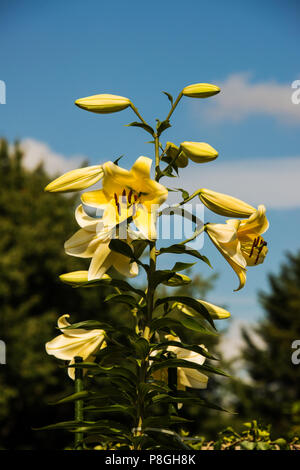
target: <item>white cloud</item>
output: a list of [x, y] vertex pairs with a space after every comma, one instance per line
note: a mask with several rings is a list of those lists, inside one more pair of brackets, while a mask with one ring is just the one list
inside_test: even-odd
[[[195, 190], [204, 187], [220, 192], [226, 193], [246, 201], [252, 205], [265, 204], [267, 208], [275, 208], [279, 209], [296, 208], [300, 208], [300, 156], [296, 157], [276, 158], [259, 158], [225, 162], [217, 161], [215, 165], [207, 164], [199, 165], [195, 170], [195, 165], [192, 165], [184, 171], [174, 186], [190, 188], [190, 193]], [[171, 193], [173, 200], [175, 193]]]
[[300, 119], [300, 104], [293, 103], [292, 98], [293, 94], [299, 96], [299, 91], [292, 88], [293, 79], [290, 83], [281, 84], [274, 81], [255, 83], [250, 83], [249, 74], [241, 73], [228, 76], [226, 81], [220, 84], [221, 92], [216, 99], [210, 100], [208, 105], [204, 108], [203, 113], [208, 117], [214, 120], [224, 120], [230, 119], [236, 121], [240, 120], [254, 114], [260, 114], [272, 116], [286, 123], [299, 123]]
[[63, 155], [56, 153], [45, 143], [29, 138], [27, 138], [21, 141], [20, 146], [24, 153], [23, 160], [24, 166], [29, 169], [35, 169], [42, 161], [45, 169], [50, 175], [60, 174], [79, 167], [86, 158], [83, 156], [73, 156], [68, 158]]

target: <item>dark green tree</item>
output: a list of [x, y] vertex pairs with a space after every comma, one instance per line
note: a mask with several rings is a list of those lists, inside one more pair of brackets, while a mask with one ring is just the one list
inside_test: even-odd
[[269, 292], [260, 292], [260, 300], [265, 312], [265, 317], [254, 330], [255, 335], [244, 328], [243, 335], [245, 346], [242, 352], [242, 358], [250, 378], [249, 383], [235, 382], [235, 392], [238, 398], [237, 410], [240, 414], [240, 418], [245, 420], [258, 419], [262, 422], [271, 424], [274, 432], [278, 435], [283, 434], [290, 436], [300, 434], [300, 365], [292, 363], [292, 355], [295, 351], [292, 347], [293, 340], [300, 340], [300, 251], [297, 255], [288, 254], [286, 262], [281, 266], [279, 273], [269, 275]]
[[[56, 328], [57, 318], [63, 314], [70, 314], [72, 322], [89, 318], [103, 319], [108, 315], [116, 315], [118, 307], [111, 307], [103, 303], [103, 298], [110, 292], [99, 289], [74, 289], [61, 283], [58, 278], [59, 274], [80, 269], [87, 269], [87, 265], [84, 261], [65, 255], [63, 247], [64, 241], [78, 229], [74, 216], [75, 197], [47, 194], [42, 190], [50, 179], [41, 166], [33, 171], [26, 170], [22, 165], [22, 153], [17, 144], [10, 151], [8, 143], [1, 139], [0, 147], [0, 339], [5, 342], [7, 351], [6, 365], [0, 365], [0, 447], [10, 449], [27, 448], [40, 449], [61, 448], [69, 441], [69, 436], [63, 441], [63, 433], [59, 435], [49, 432], [36, 432], [31, 428], [72, 417], [72, 405], [57, 407], [48, 406], [48, 403], [72, 391], [73, 387], [72, 381], [66, 378], [66, 370], [57, 366], [58, 361], [46, 354], [44, 344], [60, 332]], [[126, 320], [126, 314], [119, 315], [119, 321]]]

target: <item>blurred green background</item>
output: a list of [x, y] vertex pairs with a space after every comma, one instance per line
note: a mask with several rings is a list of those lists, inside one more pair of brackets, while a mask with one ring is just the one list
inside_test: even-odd
[[[7, 349], [6, 364], [0, 364], [0, 448], [5, 449], [61, 449], [68, 445], [71, 437], [63, 432], [41, 432], [32, 429], [48, 424], [73, 418], [72, 404], [53, 406], [48, 404], [71, 392], [73, 384], [66, 376], [62, 363], [46, 355], [44, 344], [59, 333], [55, 328], [58, 316], [67, 313], [71, 315], [71, 322], [92, 318], [104, 319], [109, 316], [116, 323], [125, 325], [130, 316], [123, 307], [104, 305], [103, 300], [108, 293], [102, 289], [74, 289], [59, 282], [58, 274], [87, 267], [84, 261], [67, 256], [63, 249], [64, 242], [75, 230], [74, 209], [77, 197], [45, 193], [43, 189], [50, 179], [41, 165], [31, 172], [22, 166], [22, 153], [17, 143], [12, 145], [2, 138], [0, 142], [0, 339], [5, 342]], [[244, 346], [230, 363], [221, 360], [223, 368], [235, 375], [234, 379], [210, 378], [208, 390], [199, 392], [206, 398], [233, 410], [238, 414], [228, 414], [189, 406], [180, 413], [195, 420], [189, 431], [213, 440], [224, 427], [232, 425], [239, 429], [243, 422], [255, 419], [262, 423], [272, 424], [273, 435], [291, 438], [300, 432], [300, 365], [291, 363], [292, 342], [300, 337], [300, 253], [288, 256], [280, 272], [269, 276], [269, 291], [260, 293], [260, 300], [266, 316], [257, 323], [255, 333], [243, 330]], [[214, 283], [214, 277], [205, 280], [198, 275], [192, 286], [184, 289], [185, 295], [194, 294], [204, 296]], [[220, 358], [221, 350], [218, 340], [207, 342], [207, 338], [196, 337], [195, 341], [204, 342]]]

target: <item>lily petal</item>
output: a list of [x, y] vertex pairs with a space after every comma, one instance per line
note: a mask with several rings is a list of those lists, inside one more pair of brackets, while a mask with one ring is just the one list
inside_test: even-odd
[[65, 252], [70, 255], [78, 257], [87, 258], [92, 257], [99, 243], [97, 239], [96, 234], [85, 230], [86, 229], [80, 229], [71, 237], [64, 243]]
[[137, 212], [133, 219], [136, 226], [140, 231], [145, 238], [149, 240], [153, 240], [157, 238], [156, 225], [157, 214], [154, 212], [148, 212], [147, 208], [140, 204]]

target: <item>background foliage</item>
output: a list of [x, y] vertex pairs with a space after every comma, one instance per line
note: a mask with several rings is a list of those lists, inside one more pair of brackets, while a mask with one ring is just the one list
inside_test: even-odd
[[[70, 313], [72, 322], [92, 318], [104, 320], [109, 315], [118, 324], [125, 326], [130, 317], [123, 308], [111, 303], [103, 303], [103, 299], [110, 292], [105, 289], [71, 289], [58, 281], [58, 274], [86, 268], [86, 264], [81, 260], [66, 256], [63, 249], [63, 243], [76, 229], [73, 212], [76, 198], [44, 193], [43, 189], [50, 179], [41, 166], [33, 171], [25, 170], [22, 165], [22, 156], [17, 144], [10, 150], [7, 141], [1, 140], [0, 153], [0, 334], [7, 346], [7, 365], [0, 365], [0, 418], [2, 425], [0, 429], [0, 444], [1, 448], [18, 449], [24, 448], [41, 449], [62, 448], [68, 445], [69, 438], [65, 433], [37, 432], [31, 428], [72, 418], [72, 403], [53, 407], [46, 404], [72, 392], [72, 383], [66, 386], [65, 370], [57, 367], [56, 361], [45, 353], [44, 344], [56, 334], [55, 325], [59, 315]], [[251, 338], [249, 331], [243, 331], [246, 345], [241, 355], [248, 375], [247, 381], [210, 378], [208, 390], [204, 392], [205, 399], [233, 407], [240, 414], [230, 415], [190, 405], [182, 409], [181, 416], [195, 420], [191, 425], [185, 425], [185, 429], [192, 434], [199, 433], [210, 439], [216, 439], [217, 433], [230, 424], [234, 424], [241, 433], [241, 423], [258, 417], [265, 424], [272, 423], [275, 437], [281, 435], [291, 438], [299, 433], [299, 411], [300, 407], [299, 384], [300, 367], [291, 363], [291, 342], [300, 337], [300, 254], [288, 257], [279, 275], [270, 275], [270, 292], [259, 294], [267, 317], [256, 327], [256, 333], [264, 340], [265, 348], [261, 350]], [[205, 280], [198, 276], [192, 287], [184, 286], [184, 295], [204, 296], [212, 285], [213, 279]], [[208, 340], [195, 335], [195, 343], [205, 342], [211, 352], [218, 354], [218, 339]], [[182, 294], [178, 288], [176, 295]]]

